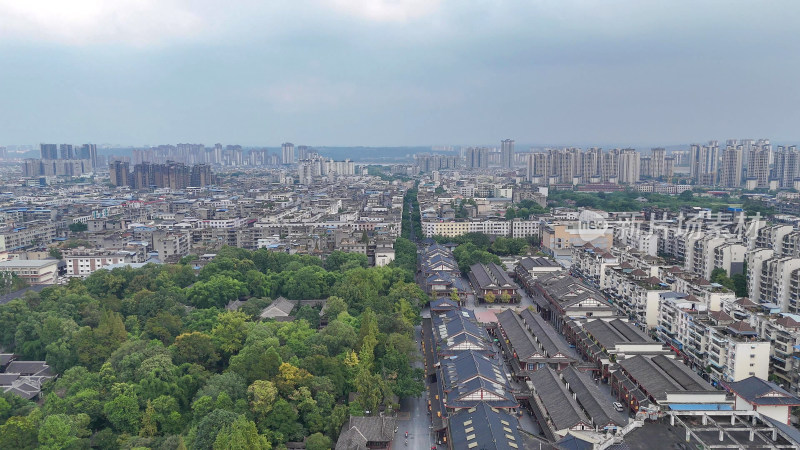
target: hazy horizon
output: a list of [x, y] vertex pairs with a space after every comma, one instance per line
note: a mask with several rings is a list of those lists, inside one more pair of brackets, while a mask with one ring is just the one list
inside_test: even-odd
[[647, 148], [744, 137], [790, 143], [800, 141], [800, 89], [796, 79], [800, 63], [800, 40], [796, 35], [800, 3], [725, 1], [655, 3], [625, 0], [611, 2], [537, 1], [460, 2], [440, 0], [302, 0], [272, 4], [247, 0], [238, 2], [123, 0], [109, 4], [95, 0], [0, 2], [0, 57], [5, 62], [0, 78], [0, 144], [69, 143], [216, 143], [274, 147], [284, 141], [323, 147], [410, 147], [436, 145], [498, 145], [502, 138], [516, 139], [518, 151], [537, 144]]

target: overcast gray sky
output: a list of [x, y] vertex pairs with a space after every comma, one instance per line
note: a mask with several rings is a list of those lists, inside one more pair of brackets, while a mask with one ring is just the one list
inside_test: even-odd
[[602, 0], [593, 1], [413, 0], [179, 0], [0, 0], [0, 145], [46, 142], [88, 142], [138, 145], [183, 142], [276, 145], [285, 140], [314, 145], [403, 145], [496, 143], [507, 137], [526, 143], [549, 144], [650, 145], [745, 137], [790, 141], [800, 138], [800, 1], [690, 1]]

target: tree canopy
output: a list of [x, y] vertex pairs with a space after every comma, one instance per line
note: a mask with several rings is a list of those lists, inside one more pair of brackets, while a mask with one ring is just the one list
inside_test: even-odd
[[[392, 408], [395, 396], [414, 396], [424, 391], [423, 374], [411, 365], [414, 353], [413, 326], [420, 322], [419, 309], [428, 299], [415, 283], [407, 264], [367, 269], [363, 255], [333, 254], [325, 261], [312, 257], [223, 247], [215, 259], [196, 273], [187, 263], [101, 270], [84, 280], [45, 289], [0, 306], [0, 346], [19, 355], [21, 360], [46, 360], [60, 376], [43, 387], [41, 406], [10, 394], [0, 394], [0, 448], [138, 448], [271, 449], [308, 436], [308, 448], [330, 448], [349, 414]], [[330, 298], [324, 317], [328, 325], [320, 330], [320, 309], [309, 306], [295, 309], [293, 322], [258, 321], [257, 313], [280, 294], [290, 299]], [[238, 311], [226, 311], [225, 306], [234, 299], [245, 301]], [[350, 392], [360, 392], [355, 401], [347, 403]]]

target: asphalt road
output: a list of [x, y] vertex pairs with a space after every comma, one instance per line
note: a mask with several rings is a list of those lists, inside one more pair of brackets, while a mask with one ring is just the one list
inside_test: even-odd
[[[427, 392], [417, 397], [404, 399], [401, 402], [400, 412], [398, 415], [398, 431], [392, 448], [402, 449], [406, 448], [415, 450], [419, 449], [424, 450], [429, 450], [433, 444], [432, 440], [430, 426], [430, 421], [427, 411]], [[423, 368], [422, 360], [423, 356], [418, 344], [416, 356], [419, 358], [413, 363], [414, 367]], [[415, 339], [419, 343], [421, 339], [420, 331], [422, 327], [418, 326], [415, 329]], [[405, 439], [404, 435], [407, 430], [409, 434], [407, 447], [405, 445]]]

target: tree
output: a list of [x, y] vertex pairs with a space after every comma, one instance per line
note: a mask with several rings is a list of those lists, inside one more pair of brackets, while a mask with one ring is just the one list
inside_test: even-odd
[[262, 419], [267, 416], [272, 409], [274, 403], [278, 395], [277, 389], [272, 382], [264, 380], [257, 380], [250, 385], [247, 392], [251, 411], [257, 418]]
[[103, 416], [103, 401], [100, 393], [97, 389], [86, 388], [67, 398], [67, 404], [70, 411], [87, 414], [92, 424], [98, 425], [102, 422]]
[[335, 296], [330, 296], [326, 302], [324, 316], [330, 320], [337, 318], [342, 312], [347, 312], [347, 305], [344, 300], [340, 298]]
[[303, 435], [303, 427], [298, 421], [298, 417], [297, 410], [286, 400], [280, 397], [274, 404], [272, 410], [260, 424], [265, 428], [277, 432], [276, 440], [283, 442], [291, 440], [302, 439]]
[[75, 222], [71, 224], [68, 227], [71, 232], [76, 233], [83, 232], [88, 230], [88, 225], [84, 223], [79, 222]]
[[275, 385], [280, 393], [285, 396], [290, 395], [296, 387], [309, 381], [311, 377], [310, 373], [304, 369], [301, 369], [289, 363], [285, 362], [280, 366], [278, 375], [275, 378]]
[[733, 284], [735, 293], [737, 297], [747, 297], [748, 295], [747, 278], [745, 274], [734, 274], [732, 277]]
[[243, 378], [238, 374], [231, 372], [226, 372], [211, 376], [203, 387], [197, 392], [196, 397], [208, 396], [215, 400], [223, 391], [234, 403], [240, 399], [245, 399], [247, 395], [247, 386]]
[[231, 311], [219, 314], [218, 319], [218, 324], [212, 329], [212, 337], [218, 348], [225, 354], [229, 355], [237, 353], [241, 348], [247, 336], [247, 316], [240, 312]]
[[306, 440], [306, 450], [330, 450], [333, 446], [331, 439], [321, 433], [317, 432], [309, 436]]
[[179, 334], [171, 348], [174, 360], [176, 364], [191, 363], [201, 365], [208, 369], [214, 367], [219, 360], [219, 356], [214, 345], [212, 337], [204, 333], [195, 332]]
[[323, 266], [327, 271], [345, 271], [351, 268], [360, 267], [367, 267], [368, 263], [366, 255], [354, 253], [347, 253], [336, 250], [326, 257]]
[[208, 308], [213, 307], [222, 308], [231, 301], [235, 300], [248, 294], [247, 286], [242, 282], [226, 275], [215, 275], [207, 281], [198, 281], [187, 291], [187, 300], [193, 305], [199, 308]]
[[169, 345], [180, 332], [183, 325], [180, 317], [164, 311], [160, 311], [155, 317], [151, 317], [145, 324], [144, 330], [148, 337], [155, 338], [161, 340], [165, 345]]
[[233, 423], [225, 427], [218, 433], [213, 446], [213, 450], [270, 450], [271, 446], [267, 439], [263, 436], [259, 435], [255, 423], [249, 420], [244, 415], [240, 415]]
[[694, 197], [694, 193], [690, 190], [685, 190], [678, 195], [678, 199], [682, 202], [690, 202], [692, 201]]
[[79, 363], [91, 369], [95, 370], [127, 339], [127, 333], [121, 315], [115, 312], [106, 310], [102, 314], [97, 328], [84, 327], [77, 331], [73, 337], [75, 349]]
[[51, 247], [49, 250], [49, 255], [54, 258], [59, 260], [63, 258], [63, 254], [62, 254], [61, 250], [56, 247]]
[[38, 431], [38, 441], [41, 449], [52, 449], [54, 450], [66, 448], [73, 444], [78, 439], [73, 428], [72, 420], [65, 414], [54, 414], [45, 418]]
[[489, 292], [484, 295], [484, 301], [487, 303], [493, 304], [495, 301], [495, 295], [493, 292]]
[[350, 349], [355, 345], [357, 337], [352, 326], [339, 320], [332, 320], [318, 335], [321, 341], [327, 348], [330, 355], [336, 355]]
[[719, 268], [713, 268], [711, 275], [711, 283], [717, 283], [731, 290], [735, 290], [735, 284], [734, 280], [728, 277], [725, 269]]
[[17, 449], [25, 450], [37, 447], [38, 441], [38, 429], [42, 418], [42, 414], [40, 410], [35, 410], [26, 416], [15, 416], [8, 419], [0, 428], [0, 448]]
[[229, 370], [242, 376], [247, 383], [252, 383], [256, 380], [263, 379], [270, 379], [277, 375], [282, 359], [273, 346], [278, 346], [277, 340], [272, 337], [272, 342], [260, 341], [244, 347], [238, 354], [231, 357], [230, 360]]
[[201, 419], [196, 428], [192, 430], [191, 436], [192, 440], [191, 448], [203, 450], [211, 450], [216, 442], [218, 436], [222, 430], [231, 425], [239, 416], [232, 412], [226, 410], [216, 409]]
[[152, 437], [158, 434], [157, 424], [155, 416], [155, 410], [150, 400], [148, 400], [146, 408], [144, 413], [142, 416], [141, 424], [139, 432], [139, 436], [146, 437]]
[[114, 386], [112, 393], [112, 399], [107, 402], [104, 406], [104, 412], [107, 419], [117, 431], [133, 434], [137, 432], [139, 428], [140, 413], [138, 401], [134, 389], [133, 385], [120, 383]]

